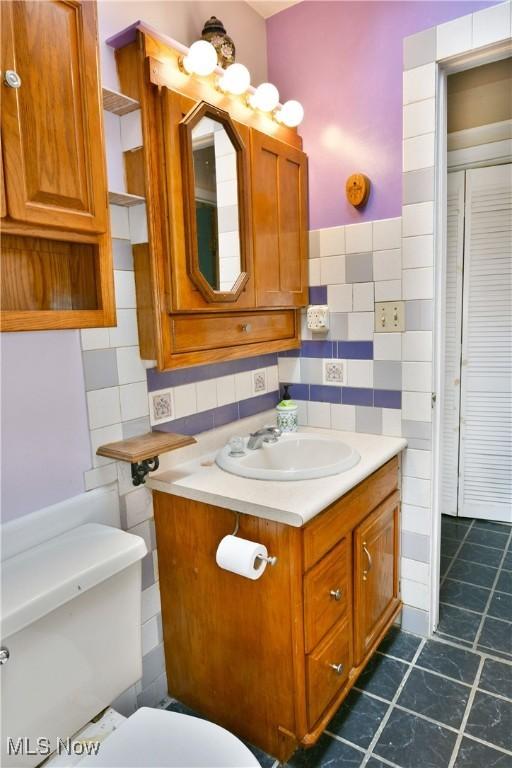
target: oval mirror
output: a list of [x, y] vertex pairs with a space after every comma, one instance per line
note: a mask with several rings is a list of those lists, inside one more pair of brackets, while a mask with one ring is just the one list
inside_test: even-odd
[[227, 112], [202, 102], [182, 120], [183, 178], [184, 184], [189, 275], [203, 295], [209, 301], [235, 301], [248, 279], [246, 268], [246, 253], [248, 233], [247, 225], [245, 148]]

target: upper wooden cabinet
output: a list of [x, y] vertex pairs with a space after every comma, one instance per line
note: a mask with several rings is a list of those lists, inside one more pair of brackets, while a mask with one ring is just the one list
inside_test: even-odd
[[73, 0], [19, 0], [15, 2], [2, 2], [2, 131], [8, 215], [16, 222], [91, 233], [104, 233], [107, 229], [107, 193], [103, 147], [96, 30], [96, 3]]
[[165, 43], [139, 22], [130, 41], [127, 35], [120, 35], [116, 57], [122, 93], [140, 102], [144, 144], [142, 152], [125, 154], [128, 193], [145, 195], [148, 214], [148, 242], [134, 246], [134, 257], [139, 335], [142, 357], [156, 360], [159, 370], [246, 357], [299, 347], [300, 316], [298, 310], [307, 303], [307, 160], [298, 131], [272, 121], [272, 117], [250, 109], [244, 99], [222, 93], [216, 86], [216, 73], [207, 78], [187, 77], [179, 67], [180, 51]]
[[71, 0], [1, 2], [2, 36], [2, 99], [1, 132], [2, 139], [1, 218], [2, 241], [0, 287], [2, 331], [39, 330], [106, 326], [115, 324], [115, 313], [111, 246], [108, 222], [108, 205], [99, 81], [95, 2]]
[[251, 130], [251, 167], [256, 298], [258, 306], [302, 307], [307, 303], [307, 157], [303, 152], [256, 130]]

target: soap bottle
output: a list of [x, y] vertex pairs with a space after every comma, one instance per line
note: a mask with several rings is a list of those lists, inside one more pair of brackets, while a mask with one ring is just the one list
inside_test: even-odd
[[277, 418], [277, 427], [283, 432], [293, 432], [297, 431], [298, 425], [298, 406], [291, 398], [289, 391], [290, 385], [284, 385], [284, 390], [281, 402], [276, 406]]

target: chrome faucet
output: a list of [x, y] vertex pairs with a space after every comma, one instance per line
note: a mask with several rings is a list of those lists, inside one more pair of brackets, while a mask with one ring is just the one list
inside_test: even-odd
[[247, 449], [253, 450], [261, 448], [262, 444], [265, 442], [276, 443], [282, 433], [280, 429], [276, 427], [268, 426], [258, 430], [254, 433], [251, 433], [247, 444]]

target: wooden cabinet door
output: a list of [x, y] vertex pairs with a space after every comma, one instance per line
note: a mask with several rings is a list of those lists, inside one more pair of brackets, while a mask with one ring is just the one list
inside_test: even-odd
[[299, 307], [307, 304], [307, 157], [302, 151], [253, 129], [251, 133], [251, 169], [253, 204], [254, 253], [257, 305], [261, 307]]
[[354, 620], [356, 665], [360, 663], [372, 648], [384, 627], [399, 604], [398, 564], [399, 552], [399, 504], [398, 493], [394, 493], [360, 524], [354, 532]]
[[13, 69], [22, 80], [18, 88], [2, 85], [2, 130], [5, 180], [9, 215], [19, 222], [87, 232], [106, 232], [108, 209], [98, 65], [96, 19], [96, 5], [93, 1], [65, 0], [18, 0], [13, 2], [2, 2], [2, 72]]

